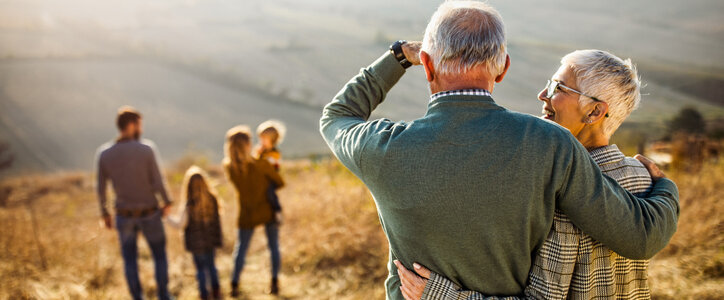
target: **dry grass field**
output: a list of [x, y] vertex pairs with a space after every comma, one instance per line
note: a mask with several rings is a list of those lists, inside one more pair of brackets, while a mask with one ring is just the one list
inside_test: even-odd
[[[100, 228], [97, 217], [97, 208], [90, 174], [58, 174], [9, 178], [0, 184], [0, 299], [127, 299], [127, 294], [116, 233]], [[288, 163], [283, 170], [289, 185], [280, 194], [285, 210], [285, 220], [281, 234], [283, 262], [281, 299], [380, 299], [384, 298], [383, 283], [386, 273], [387, 246], [371, 196], [360, 182], [335, 161], [324, 160], [319, 162], [301, 161]], [[704, 167], [698, 174], [670, 174], [680, 186], [682, 211], [678, 231], [670, 245], [652, 260], [650, 270], [652, 288], [656, 299], [721, 299], [724, 295], [724, 191], [724, 161]], [[180, 231], [167, 226], [170, 290], [181, 299], [193, 299], [197, 296], [193, 265], [189, 254], [184, 251]], [[265, 294], [269, 279], [269, 261], [265, 238], [259, 229], [253, 240], [247, 265], [242, 276], [242, 287], [246, 299], [273, 299]], [[229, 291], [228, 285], [234, 236], [234, 218], [236, 214], [233, 194], [217, 168], [211, 167], [211, 174], [219, 182], [218, 189], [225, 203], [223, 222], [225, 245], [218, 251], [217, 262], [225, 294]], [[148, 296], [154, 297], [152, 261], [145, 243], [141, 243], [141, 278]], [[188, 163], [180, 163], [168, 170], [169, 186], [174, 196], [178, 196], [181, 170]]]

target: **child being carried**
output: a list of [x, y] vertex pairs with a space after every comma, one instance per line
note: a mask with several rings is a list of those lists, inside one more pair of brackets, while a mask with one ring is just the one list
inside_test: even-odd
[[[260, 144], [258, 145], [255, 153], [258, 159], [263, 159], [269, 161], [274, 167], [277, 172], [280, 172], [281, 154], [277, 147], [283, 140], [286, 129], [283, 123], [275, 120], [268, 120], [259, 125], [257, 129], [257, 134], [259, 138]], [[275, 221], [280, 224], [282, 221], [282, 208], [276, 191], [278, 187], [272, 183], [267, 191], [267, 199], [273, 210]]]

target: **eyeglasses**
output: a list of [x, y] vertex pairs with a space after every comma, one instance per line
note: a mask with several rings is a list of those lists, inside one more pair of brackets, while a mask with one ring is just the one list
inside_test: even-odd
[[547, 91], [546, 97], [550, 99], [554, 96], [556, 91], [559, 87], [578, 94], [592, 99], [599, 102], [605, 102], [595, 97], [587, 95], [581, 92], [566, 86], [562, 84], [558, 81], [554, 81], [548, 80], [547, 83], [546, 87]]

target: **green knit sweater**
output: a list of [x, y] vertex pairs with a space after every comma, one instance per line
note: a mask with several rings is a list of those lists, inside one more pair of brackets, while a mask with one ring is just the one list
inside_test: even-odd
[[[324, 109], [320, 122], [322, 135], [338, 159], [364, 182], [374, 196], [383, 229], [389, 241], [391, 260], [398, 259], [406, 266], [419, 262], [463, 287], [490, 295], [522, 295], [534, 253], [540, 247], [551, 227], [555, 209], [559, 208], [582, 230], [621, 255], [635, 259], [649, 258], [666, 245], [676, 229], [678, 214], [678, 189], [672, 181], [663, 178], [657, 182], [648, 198], [640, 199], [624, 190], [613, 180], [603, 175], [584, 147], [564, 128], [536, 117], [507, 110], [486, 96], [445, 96], [430, 102], [426, 115], [412, 122], [395, 122], [385, 119], [367, 121], [371, 113], [383, 100], [388, 92], [405, 72], [389, 52], [363, 70], [346, 85]], [[395, 267], [390, 263], [386, 286], [388, 299], [402, 299]]]

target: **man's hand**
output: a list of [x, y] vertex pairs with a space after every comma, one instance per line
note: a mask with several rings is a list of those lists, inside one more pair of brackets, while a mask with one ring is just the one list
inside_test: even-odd
[[393, 261], [397, 267], [398, 276], [400, 277], [401, 285], [400, 289], [401, 289], [403, 296], [406, 300], [417, 300], [421, 299], [426, 285], [429, 279], [431, 271], [417, 263], [413, 265], [417, 274], [414, 273], [408, 270], [397, 260]]
[[102, 216], [101, 222], [104, 227], [108, 229], [112, 229], [112, 217], [108, 214]]
[[421, 65], [420, 57], [420, 53], [422, 44], [422, 42], [414, 41], [409, 41], [401, 46], [406, 59], [414, 65]]
[[646, 168], [650, 174], [652, 178], [653, 181], [656, 181], [662, 178], [666, 178], [665, 174], [659, 169], [655, 162], [648, 158], [642, 155], [638, 154], [637, 155], [633, 157], [640, 161]]
[[167, 217], [170, 213], [172, 204], [171, 206], [170, 202], [169, 204], [165, 204], [162, 209], [162, 215], [163, 217]]

